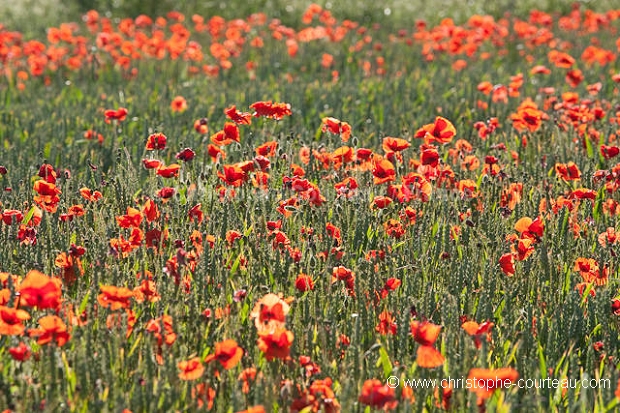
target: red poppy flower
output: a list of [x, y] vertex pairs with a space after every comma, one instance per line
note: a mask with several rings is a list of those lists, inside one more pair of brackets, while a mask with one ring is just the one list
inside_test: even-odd
[[305, 274], [299, 274], [296, 279], [295, 282], [295, 286], [298, 291], [303, 292], [309, 291], [314, 289], [314, 282], [311, 277]]
[[178, 164], [172, 164], [168, 165], [161, 165], [157, 168], [156, 173], [156, 174], [165, 178], [169, 178], [178, 177], [181, 166]]
[[491, 330], [494, 325], [494, 323], [487, 321], [480, 324], [474, 321], [466, 321], [461, 324], [461, 326], [466, 333], [474, 338], [475, 345], [478, 349], [482, 346], [481, 339], [485, 334], [487, 341], [491, 342]]
[[219, 159], [224, 159], [226, 158], [226, 154], [224, 150], [213, 144], [208, 144], [207, 147], [207, 151], [213, 162], [217, 162], [219, 157]]
[[586, 199], [588, 199], [595, 200], [597, 195], [596, 191], [590, 189], [584, 188], [577, 188], [571, 192], [569, 198]]
[[290, 104], [286, 103], [273, 103], [270, 101], [265, 102], [261, 101], [253, 103], [249, 107], [254, 110], [253, 116], [257, 117], [262, 116], [268, 117], [276, 120], [280, 120], [285, 116], [290, 116], [292, 113]]
[[59, 307], [61, 302], [61, 279], [50, 277], [36, 270], [31, 270], [21, 282], [17, 290], [20, 294], [20, 303], [32, 307], [36, 307], [39, 309], [44, 309], [49, 308], [54, 309]]
[[179, 152], [175, 155], [175, 158], [181, 160], [185, 162], [191, 161], [195, 157], [196, 153], [190, 148], [185, 148]]
[[420, 367], [427, 368], [432, 368], [440, 366], [444, 363], [445, 360], [441, 353], [433, 347], [438, 337], [442, 327], [431, 323], [427, 321], [421, 322], [417, 320], [411, 320], [410, 327], [411, 334], [416, 342], [420, 344], [417, 351], [417, 357], [416, 361]]
[[259, 330], [258, 332], [259, 338], [257, 342], [259, 350], [264, 353], [267, 360], [270, 361], [275, 358], [284, 359], [289, 359], [290, 349], [294, 339], [294, 336], [292, 332], [287, 330], [284, 328], [276, 328], [275, 330], [271, 329], [267, 330]]
[[51, 184], [55, 184], [56, 182], [57, 174], [52, 165], [47, 164], [43, 164], [40, 168], [38, 174], [38, 176], [42, 178], [47, 182]]
[[382, 145], [383, 150], [387, 153], [392, 152], [399, 152], [404, 150], [410, 147], [411, 145], [409, 142], [402, 138], [384, 137]]
[[172, 197], [176, 192], [175, 188], [169, 187], [164, 187], [157, 191], [156, 195], [161, 198], [165, 200], [166, 200]]
[[209, 355], [205, 358], [205, 362], [208, 363], [214, 360], [217, 360], [225, 370], [233, 368], [238, 364], [242, 357], [244, 352], [242, 348], [238, 346], [237, 341], [230, 339], [215, 344], [215, 349], [214, 353]]
[[499, 260], [499, 262], [501, 269], [503, 273], [509, 276], [513, 276], [515, 274], [515, 270], [514, 255], [510, 253], [509, 253], [502, 255]]
[[423, 138], [428, 145], [434, 142], [442, 144], [449, 143], [456, 134], [456, 129], [450, 121], [442, 117], [437, 116], [434, 123], [425, 125], [416, 132], [414, 136], [416, 138]]
[[375, 408], [382, 409], [385, 411], [396, 409], [398, 405], [398, 401], [396, 397], [395, 389], [381, 381], [376, 379], [372, 379], [364, 381], [358, 401], [362, 404]]
[[439, 154], [436, 147], [432, 145], [422, 145], [420, 148], [421, 152], [420, 157], [420, 163], [423, 165], [428, 165], [432, 167], [437, 167], [439, 163]]
[[257, 302], [250, 314], [250, 319], [254, 319], [255, 326], [259, 331], [264, 330], [270, 330], [276, 328], [283, 328], [285, 324], [287, 314], [289, 313], [290, 309], [289, 303], [276, 294], [268, 293]]
[[80, 189], [80, 195], [85, 199], [91, 202], [95, 202], [103, 198], [103, 196], [101, 192], [97, 191], [92, 191], [88, 188], [84, 187]]
[[27, 360], [30, 358], [31, 354], [30, 348], [22, 342], [20, 342], [17, 347], [12, 347], [8, 349], [8, 350], [10, 354], [13, 359], [22, 362]]
[[373, 162], [373, 168], [372, 172], [374, 177], [373, 181], [375, 185], [379, 185], [388, 182], [394, 181], [396, 175], [394, 166], [391, 162], [384, 158], [376, 158]]
[[581, 173], [578, 167], [575, 163], [571, 161], [566, 164], [556, 163], [555, 167], [556, 175], [563, 180], [568, 181], [579, 180], [581, 177]]
[[270, 141], [262, 144], [256, 148], [256, 154], [262, 156], [268, 157], [272, 157], [276, 155], [276, 151], [279, 144], [275, 141]]
[[246, 172], [241, 169], [238, 165], [223, 165], [224, 173], [218, 172], [218, 177], [227, 184], [232, 186], [239, 187], [249, 178]]
[[620, 148], [616, 146], [608, 146], [603, 144], [600, 148], [600, 151], [602, 155], [605, 159], [609, 159], [618, 156], [620, 153]]
[[118, 225], [123, 228], [132, 228], [139, 227], [143, 219], [142, 213], [137, 209], [131, 207], [127, 207], [127, 211], [126, 215], [116, 216], [116, 220]]
[[245, 410], [237, 412], [238, 413], [266, 413], [266, 412], [265, 408], [261, 405], [258, 405], [250, 407], [246, 410]]
[[116, 110], [106, 110], [104, 113], [107, 123], [111, 120], [124, 121], [128, 113], [127, 109], [122, 107]]
[[155, 169], [159, 168], [159, 167], [164, 164], [159, 160], [155, 159], [143, 159], [142, 162], [145, 169]]
[[237, 124], [241, 124], [250, 125], [251, 121], [252, 114], [245, 112], [241, 112], [237, 110], [235, 104], [230, 107], [225, 109], [224, 112], [227, 117]]
[[24, 216], [22, 212], [17, 210], [4, 210], [1, 215], [2, 221], [3, 222], [7, 225], [11, 225], [15, 223], [19, 223], [23, 220]]
[[343, 122], [335, 118], [331, 117], [326, 117], [322, 119], [322, 131], [324, 132], [328, 131], [333, 134], [340, 135], [342, 142], [347, 142], [351, 135], [351, 126], [347, 122]]
[[167, 137], [162, 133], [152, 133], [147, 139], [145, 150], [162, 150], [166, 148], [167, 141]]

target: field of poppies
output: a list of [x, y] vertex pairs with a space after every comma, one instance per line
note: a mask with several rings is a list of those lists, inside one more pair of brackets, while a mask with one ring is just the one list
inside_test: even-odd
[[577, 3], [560, 11], [470, 15], [463, 19], [402, 19], [403, 25], [344, 18], [327, 5], [307, 4], [284, 22], [266, 10], [228, 17], [187, 11], [127, 17], [91, 10], [75, 21], [50, 21], [45, 33], [0, 23], [0, 340], [0, 412], [132, 412], [211, 411], [215, 412], [530, 411], [612, 412], [620, 408], [620, 61], [620, 9], [588, 9]]

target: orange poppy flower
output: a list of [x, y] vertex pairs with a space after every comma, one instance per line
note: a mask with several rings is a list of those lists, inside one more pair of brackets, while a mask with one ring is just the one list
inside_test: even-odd
[[257, 342], [259, 350], [262, 351], [269, 362], [275, 358], [284, 359], [289, 359], [290, 347], [293, 344], [294, 336], [292, 332], [280, 327], [273, 330], [259, 330], [258, 332], [259, 338]]
[[50, 277], [36, 270], [31, 270], [21, 282], [18, 288], [20, 295], [20, 304], [24, 304], [31, 307], [36, 307], [40, 309], [50, 308], [54, 309], [59, 307], [61, 302], [61, 279]]
[[597, 238], [600, 245], [604, 248], [620, 242], [620, 234], [616, 231], [614, 227], [608, 227], [606, 231], [599, 234]]
[[477, 86], [477, 90], [481, 92], [486, 95], [490, 94], [492, 91], [494, 86], [493, 85], [493, 84], [487, 81], [482, 81], [484, 82], [480, 82]]
[[239, 375], [238, 380], [243, 382], [242, 391], [244, 394], [248, 394], [250, 390], [250, 382], [255, 382], [258, 373], [256, 368], [252, 367], [243, 370]]
[[423, 138], [426, 144], [430, 144], [436, 142], [440, 144], [445, 144], [450, 142], [456, 134], [456, 129], [450, 121], [440, 116], [437, 116], [434, 123], [425, 125], [421, 128], [417, 130], [414, 136], [416, 138]]
[[440, 366], [446, 361], [438, 350], [433, 347], [438, 337], [442, 327], [431, 323], [427, 321], [421, 322], [417, 320], [412, 320], [410, 323], [410, 332], [416, 342], [420, 344], [418, 348], [416, 361], [420, 367], [427, 368], [434, 368]]
[[25, 326], [21, 323], [24, 321], [30, 319], [30, 314], [24, 310], [7, 307], [1, 304], [0, 309], [0, 335], [22, 335], [25, 330]]
[[256, 405], [258, 406], [254, 406], [250, 407], [246, 410], [240, 411], [236, 413], [266, 413], [266, 412], [265, 408], [261, 405]]
[[177, 365], [180, 371], [178, 376], [181, 380], [188, 381], [196, 380], [202, 376], [204, 371], [204, 367], [201, 362], [199, 357], [194, 357], [194, 358], [184, 361], [179, 362]]
[[542, 124], [542, 121], [548, 118], [546, 114], [538, 109], [537, 105], [529, 98], [526, 98], [519, 106], [516, 113], [513, 113], [510, 117], [513, 122], [513, 127], [519, 132], [527, 130], [530, 132], [534, 132], [539, 129]]
[[131, 207], [127, 207], [127, 213], [122, 216], [116, 216], [116, 220], [118, 225], [123, 228], [135, 228], [139, 227], [142, 222], [143, 218], [142, 213], [137, 209]]
[[[54, 199], [58, 198], [57, 195], [61, 194], [61, 190], [57, 188], [54, 183], [50, 183], [44, 180], [38, 180], [33, 184], [33, 188], [41, 197], [55, 197]], [[60, 202], [59, 201], [54, 202]]]
[[160, 300], [160, 296], [157, 291], [157, 287], [154, 281], [146, 279], [141, 282], [140, 286], [133, 288], [134, 297], [137, 302], [141, 303], [145, 301], [145, 300], [152, 303]]
[[194, 387], [192, 388], [191, 395], [192, 399], [197, 400], [198, 409], [201, 409], [206, 406], [206, 410], [211, 410], [213, 406], [216, 395], [216, 391], [212, 387], [208, 387], [205, 383], [199, 383]]
[[331, 156], [335, 169], [339, 169], [341, 165], [352, 162], [354, 158], [354, 154], [353, 149], [347, 146], [343, 146], [338, 148], [332, 152]]
[[575, 262], [574, 266], [574, 270], [579, 272], [585, 283], [593, 283], [598, 286], [607, 284], [609, 275], [609, 268], [605, 265], [602, 270], [601, 270], [596, 260], [592, 258], [588, 258], [580, 257]]
[[461, 326], [466, 333], [474, 338], [476, 348], [480, 349], [482, 344], [481, 337], [485, 335], [488, 342], [492, 341], [491, 340], [491, 330], [494, 325], [494, 323], [487, 321], [480, 324], [474, 321], [466, 321], [461, 324]]
[[382, 196], [376, 196], [373, 200], [372, 206], [381, 209], [388, 207], [392, 202], [392, 199], [388, 197]]
[[490, 398], [493, 393], [498, 389], [508, 388], [518, 380], [519, 374], [515, 369], [511, 368], [489, 369], [477, 368], [473, 368], [469, 371], [468, 378], [468, 383], [475, 381], [475, 385], [467, 388], [478, 395], [479, 400], [484, 400]]
[[382, 381], [374, 379], [364, 381], [358, 401], [362, 404], [375, 408], [382, 409], [385, 411], [396, 409], [398, 405], [398, 401], [396, 398], [395, 389], [390, 387]]
[[572, 67], [575, 62], [575, 59], [567, 53], [554, 50], [548, 51], [548, 58], [550, 62], [559, 68], [568, 68]]
[[511, 245], [511, 249], [513, 254], [518, 261], [523, 261], [533, 254], [535, 250], [534, 243], [533, 239], [529, 238], [521, 238], [517, 240], [516, 245]]
[[128, 309], [130, 306], [130, 299], [134, 298], [135, 294], [133, 291], [125, 287], [118, 287], [111, 285], [101, 285], [100, 288], [101, 293], [98, 295], [97, 299], [100, 305], [105, 308], [109, 307], [113, 311], [123, 308]]
[[170, 347], [176, 340], [177, 336], [173, 329], [173, 320], [171, 316], [167, 315], [162, 316], [151, 320], [146, 324], [145, 330], [153, 334], [157, 341], [158, 346], [162, 346], [163, 342]]
[[42, 345], [56, 341], [57, 345], [61, 347], [71, 338], [66, 325], [58, 316], [52, 315], [47, 315], [38, 320], [40, 328], [33, 329], [29, 330], [29, 335], [32, 337], [38, 337], [37, 344]]
[[103, 198], [102, 192], [98, 191], [91, 191], [88, 187], [84, 187], [80, 189], [80, 195], [85, 199], [91, 202], [95, 202]]
[[216, 359], [220, 363], [225, 370], [232, 369], [238, 364], [242, 357], [244, 352], [242, 348], [238, 346], [237, 341], [230, 339], [215, 344], [215, 353], [208, 355], [205, 359], [206, 364]]
[[203, 135], [207, 134], [209, 130], [208, 124], [208, 120], [205, 118], [200, 118], [202, 119], [198, 119], [195, 121], [193, 126], [195, 131]]
[[382, 335], [396, 335], [397, 331], [397, 325], [395, 321], [395, 317], [391, 313], [386, 310], [379, 314], [379, 322], [375, 328], [378, 333]]
[[78, 274], [83, 276], [84, 272], [81, 262], [79, 258], [67, 253], [63, 252], [56, 257], [55, 262], [55, 266], [61, 269], [60, 275], [67, 285], [73, 284], [77, 279]]
[[250, 314], [250, 319], [254, 319], [255, 326], [259, 331], [277, 328], [283, 328], [285, 324], [287, 314], [289, 313], [290, 309], [289, 303], [276, 294], [268, 293], [257, 302]]
[[181, 96], [176, 96], [171, 102], [171, 110], [174, 112], [182, 112], [186, 110], [188, 106], [187, 102], [185, 98]]

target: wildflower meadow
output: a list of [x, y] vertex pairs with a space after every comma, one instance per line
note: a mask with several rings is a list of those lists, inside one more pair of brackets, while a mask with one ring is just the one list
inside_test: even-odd
[[620, 10], [603, 4], [553, 2], [540, 10], [531, 5], [469, 13], [464, 8], [419, 14], [405, 8], [304, 3], [261, 8], [235, 1], [209, 9], [184, 0], [178, 9], [149, 8], [79, 9], [77, 0], [72, 13], [0, 21], [0, 412], [294, 412], [615, 412], [620, 403]]

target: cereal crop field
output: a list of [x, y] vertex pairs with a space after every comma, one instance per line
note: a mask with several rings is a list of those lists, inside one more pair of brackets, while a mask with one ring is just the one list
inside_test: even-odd
[[505, 2], [444, 2], [435, 13], [421, 2], [341, 2], [179, 2], [177, 9], [164, 0], [149, 8], [132, 1], [67, 2], [48, 1], [0, 5], [0, 148], [0, 412], [326, 412], [615, 412], [620, 408], [620, 11], [605, 2], [522, 2], [514, 9]]

